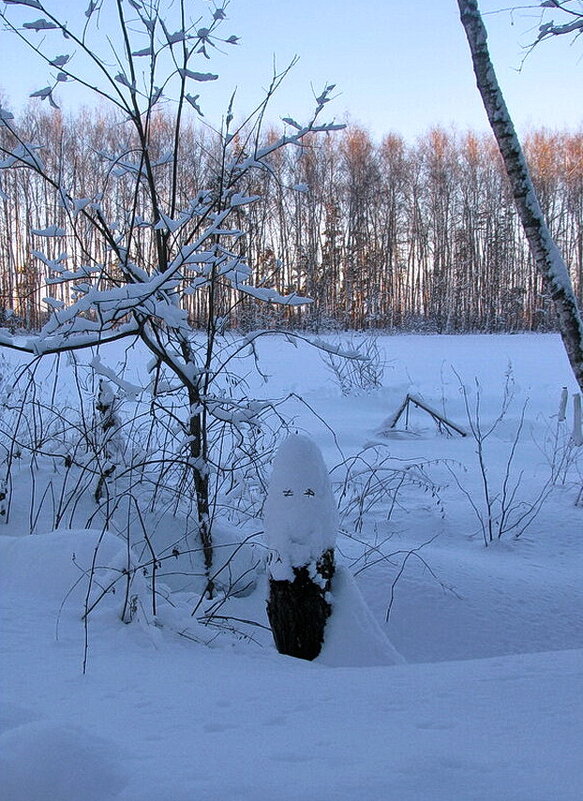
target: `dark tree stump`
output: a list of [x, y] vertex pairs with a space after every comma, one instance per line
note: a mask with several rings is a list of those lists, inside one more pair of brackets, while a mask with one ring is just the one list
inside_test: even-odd
[[323, 554], [316, 567], [316, 571], [323, 580], [317, 583], [310, 575], [309, 566], [293, 568], [295, 577], [293, 581], [269, 579], [269, 598], [267, 604], [267, 612], [276, 647], [279, 653], [307, 660], [313, 660], [319, 655], [324, 639], [324, 633], [326, 622], [331, 613], [331, 606], [325, 599], [334, 571], [334, 550], [330, 549]]

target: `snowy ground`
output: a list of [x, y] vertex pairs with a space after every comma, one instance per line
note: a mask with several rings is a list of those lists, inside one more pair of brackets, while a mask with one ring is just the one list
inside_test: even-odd
[[[82, 570], [90, 564], [100, 535], [93, 530], [41, 534], [42, 518], [32, 538], [24, 503], [0, 537], [1, 676], [0, 801], [284, 801], [301, 798], [419, 801], [581, 801], [583, 783], [583, 573], [583, 509], [576, 507], [583, 459], [574, 448], [570, 468], [548, 496], [533, 524], [516, 540], [509, 532], [486, 549], [478, 520], [460, 483], [479, 510], [483, 509], [475, 439], [443, 436], [425, 413], [413, 412], [409, 429], [380, 439], [382, 453], [393, 465], [430, 462], [424, 469], [436, 489], [405, 483], [389, 516], [387, 505], [366, 511], [360, 528], [345, 516], [338, 544], [340, 567], [334, 586], [335, 609], [322, 657], [312, 664], [278, 656], [265, 629], [241, 624], [240, 635], [211, 636], [190, 617], [194, 593], [174, 592], [160, 609], [157, 626], [140, 614], [129, 626], [119, 622], [122, 593], [108, 594], [96, 609], [86, 630], [80, 619], [87, 591]], [[270, 378], [260, 394], [278, 396], [294, 391], [308, 404], [291, 400], [287, 412], [296, 416], [296, 427], [314, 437], [331, 469], [378, 439], [378, 431], [409, 392], [460, 426], [468, 427], [461, 384], [466, 385], [470, 408], [475, 408], [477, 378], [480, 383], [480, 418], [484, 428], [497, 418], [510, 363], [514, 396], [505, 417], [485, 443], [487, 477], [493, 495], [501, 489], [524, 404], [528, 400], [511, 474], [524, 474], [510, 505], [518, 513], [544, 492], [553, 455], [559, 458], [573, 422], [556, 423], [562, 386], [576, 390], [558, 337], [550, 335], [443, 337], [397, 336], [379, 340], [388, 360], [381, 389], [344, 398], [315, 351], [269, 338], [261, 347], [263, 366]], [[252, 595], [226, 602], [223, 613], [265, 625], [265, 577]], [[110, 534], [100, 542], [99, 562], [113, 570], [123, 562], [123, 543]], [[87, 636], [87, 673], [81, 673]], [[31, 491], [23, 469], [22, 493]], [[101, 358], [115, 367], [114, 353]]]

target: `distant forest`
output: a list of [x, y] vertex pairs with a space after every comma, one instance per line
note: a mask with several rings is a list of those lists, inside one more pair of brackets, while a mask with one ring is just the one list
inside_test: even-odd
[[[246, 298], [234, 308], [230, 324], [246, 329], [281, 324], [323, 331], [334, 328], [427, 330], [439, 332], [553, 330], [554, 312], [531, 260], [496, 147], [490, 135], [434, 128], [411, 144], [393, 132], [378, 142], [365, 129], [353, 125], [342, 132], [313, 140], [305, 147], [276, 152], [270, 170], [249, 177], [247, 192], [263, 196], [264, 201], [242, 207], [238, 221], [245, 235], [238, 240], [239, 251], [254, 269], [254, 283], [286, 294], [295, 291], [314, 300], [310, 306], [290, 308], [271, 306]], [[49, 308], [45, 296], [69, 302], [67, 285], [51, 286], [47, 266], [33, 253], [40, 250], [51, 259], [66, 251], [72, 264], [101, 264], [115, 283], [115, 263], [93, 227], [67, 218], [57, 190], [50, 194], [30, 169], [0, 170], [0, 312], [15, 325], [30, 329], [42, 326]], [[31, 140], [43, 145], [41, 156], [60, 177], [60, 183], [74, 198], [100, 202], [109, 220], [124, 218], [133, 206], [136, 185], [123, 164], [131, 162], [133, 146], [122, 120], [87, 109], [71, 115], [29, 108], [21, 120]], [[567, 261], [578, 298], [583, 301], [583, 132], [571, 134], [543, 130], [530, 133], [524, 144], [540, 199], [552, 232]], [[209, 182], [222, 156], [219, 136], [194, 122], [182, 136], [181, 202], [184, 206], [202, 190], [216, 190]], [[155, 169], [171, 173], [172, 125], [162, 112], [151, 129], [160, 163]], [[194, 324], [205, 317], [206, 294], [193, 293], [187, 303]], [[67, 230], [67, 237], [52, 240], [31, 233], [56, 223]], [[151, 210], [143, 206], [135, 224], [146, 227], [152, 222]], [[230, 146], [253, 149], [242, 133]], [[156, 267], [153, 243], [147, 260]]]

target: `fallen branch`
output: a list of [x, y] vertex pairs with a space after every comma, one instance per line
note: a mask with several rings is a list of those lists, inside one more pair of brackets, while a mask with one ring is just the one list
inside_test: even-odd
[[384, 423], [379, 432], [381, 434], [389, 429], [394, 429], [404, 413], [406, 414], [405, 423], [405, 429], [408, 429], [409, 417], [409, 408], [411, 404], [417, 408], [421, 409], [431, 416], [436, 424], [440, 432], [445, 431], [449, 436], [454, 432], [463, 437], [467, 437], [467, 432], [462, 428], [450, 420], [416, 396], [407, 394], [404, 400], [396, 412]]

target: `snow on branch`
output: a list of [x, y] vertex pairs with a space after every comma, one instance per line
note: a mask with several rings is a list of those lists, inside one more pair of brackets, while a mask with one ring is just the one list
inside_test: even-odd
[[571, 22], [560, 25], [555, 25], [553, 21], [543, 24], [539, 29], [539, 34], [536, 41], [539, 41], [550, 36], [555, 36], [578, 32], [580, 34], [583, 30], [583, 17], [579, 20], [575, 20]]
[[142, 391], [142, 387], [131, 383], [120, 377], [118, 373], [104, 364], [101, 360], [99, 356], [95, 356], [89, 363], [97, 375], [107, 379], [121, 390], [126, 397], [131, 400], [136, 399]]

